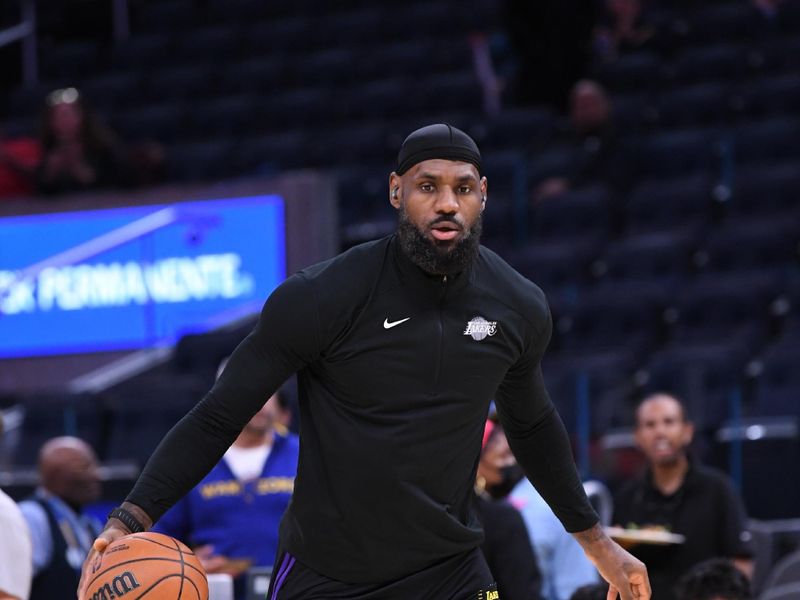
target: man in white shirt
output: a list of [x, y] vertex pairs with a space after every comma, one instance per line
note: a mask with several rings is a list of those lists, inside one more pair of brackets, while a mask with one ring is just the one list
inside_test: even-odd
[[[27, 525], [19, 508], [9, 496], [0, 489], [0, 557], [0, 600], [28, 600], [30, 591], [32, 572], [32, 549], [30, 535]], [[3, 430], [2, 414], [0, 414], [0, 438]]]

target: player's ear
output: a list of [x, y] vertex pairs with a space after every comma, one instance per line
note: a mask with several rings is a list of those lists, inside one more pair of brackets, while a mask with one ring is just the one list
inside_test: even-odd
[[395, 172], [390, 173], [389, 186], [389, 199], [390, 203], [395, 209], [399, 209], [401, 204], [401, 177]]

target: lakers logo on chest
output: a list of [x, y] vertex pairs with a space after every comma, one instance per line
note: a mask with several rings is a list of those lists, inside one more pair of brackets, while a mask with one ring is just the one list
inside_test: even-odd
[[497, 321], [489, 321], [479, 315], [467, 322], [463, 335], [470, 336], [477, 341], [481, 341], [490, 336], [494, 336], [497, 331]]

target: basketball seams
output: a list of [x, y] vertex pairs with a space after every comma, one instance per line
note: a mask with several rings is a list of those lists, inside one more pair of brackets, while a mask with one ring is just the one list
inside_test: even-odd
[[178, 596], [179, 599], [182, 595], [185, 576], [185, 561], [183, 557], [183, 553], [178, 545], [178, 541], [174, 539], [172, 540], [180, 554], [181, 564], [181, 581]]
[[[131, 600], [138, 600], [144, 597], [155, 588], [162, 583], [167, 580], [171, 578], [178, 577], [183, 577], [176, 573], [171, 573], [173, 574], [166, 575], [155, 581], [138, 596], [137, 596]], [[180, 595], [177, 596], [180, 598]]]
[[184, 553], [194, 555], [194, 554], [188, 547], [185, 552], [176, 540], [172, 540], [176, 542], [175, 547], [139, 534], [132, 534], [123, 539], [137, 539], [141, 540], [160, 546], [169, 550], [175, 550], [182, 554]]
[[[196, 555], [180, 541], [168, 536], [147, 532], [143, 534], [133, 534], [126, 537], [130, 544], [127, 548], [123, 546], [118, 549], [121, 555], [113, 556], [107, 562], [113, 562], [125, 557], [125, 553], [131, 552], [139, 556], [122, 560], [113, 564], [106, 564], [102, 570], [95, 574], [87, 585], [88, 591], [99, 584], [108, 585], [113, 577], [115, 582], [123, 572], [129, 572], [139, 579], [147, 587], [128, 600], [134, 600], [151, 597], [156, 589], [160, 587], [171, 596], [176, 593], [179, 599], [186, 593], [187, 599], [208, 600], [207, 591], [205, 596], [200, 590], [205, 587], [206, 575]], [[142, 540], [164, 549], [160, 551], [151, 548], [150, 552], [167, 556], [147, 556], [148, 548], [133, 540]], [[136, 565], [140, 565], [142, 570], [137, 572]], [[176, 556], [167, 551], [178, 551]], [[176, 577], [180, 578], [179, 582], [172, 582]], [[181, 571], [176, 570], [179, 562]], [[164, 573], [166, 569], [174, 572]], [[135, 591], [126, 587], [126, 591]], [[152, 576], [158, 577], [154, 582]], [[187, 555], [193, 557], [187, 560]]]
[[188, 577], [186, 578], [185, 578], [191, 585], [194, 589], [198, 600], [203, 600], [202, 596], [198, 587], [196, 583], [192, 578]]

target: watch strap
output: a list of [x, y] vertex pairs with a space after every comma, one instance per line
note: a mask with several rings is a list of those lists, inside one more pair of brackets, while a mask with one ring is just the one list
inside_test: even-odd
[[108, 514], [108, 519], [117, 519], [125, 525], [131, 533], [140, 533], [145, 531], [145, 528], [141, 522], [129, 511], [121, 507], [117, 507]]

